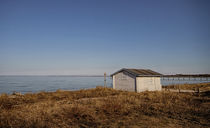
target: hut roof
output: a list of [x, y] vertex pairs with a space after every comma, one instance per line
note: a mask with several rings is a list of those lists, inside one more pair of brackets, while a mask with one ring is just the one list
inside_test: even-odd
[[128, 69], [124, 68], [116, 72], [111, 75], [112, 76], [120, 72], [124, 71], [129, 73], [135, 76], [161, 76], [163, 75], [159, 73], [151, 70], [149, 69]]

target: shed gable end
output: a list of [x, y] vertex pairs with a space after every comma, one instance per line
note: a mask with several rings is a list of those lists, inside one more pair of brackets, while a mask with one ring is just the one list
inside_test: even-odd
[[114, 82], [115, 87], [114, 88], [118, 90], [134, 91], [135, 91], [135, 76], [132, 75], [126, 72], [120, 72], [114, 75], [115, 82], [114, 80], [115, 84]]

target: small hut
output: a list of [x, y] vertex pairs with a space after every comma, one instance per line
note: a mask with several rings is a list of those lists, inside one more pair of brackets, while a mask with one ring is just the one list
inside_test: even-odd
[[113, 88], [119, 90], [133, 91], [137, 92], [148, 91], [160, 91], [162, 88], [160, 78], [163, 75], [159, 73], [148, 69], [126, 69], [124, 68], [116, 72], [111, 75], [113, 80]]

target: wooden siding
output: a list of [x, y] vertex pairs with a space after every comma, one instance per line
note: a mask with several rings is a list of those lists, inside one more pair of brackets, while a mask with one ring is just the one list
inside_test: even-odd
[[148, 91], [160, 91], [162, 88], [162, 86], [160, 82], [160, 77], [137, 77], [137, 92]]
[[135, 77], [130, 74], [126, 72], [122, 72], [115, 74], [113, 77], [113, 88], [119, 90], [134, 91], [135, 91], [135, 86], [136, 82], [135, 81]]

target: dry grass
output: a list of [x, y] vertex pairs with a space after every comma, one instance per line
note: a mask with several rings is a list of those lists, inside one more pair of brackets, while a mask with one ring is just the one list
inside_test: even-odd
[[178, 89], [179, 88], [185, 90], [197, 90], [199, 87], [200, 91], [210, 91], [210, 83], [200, 83], [198, 84], [183, 84], [179, 85], [179, 84], [167, 86], [164, 86], [164, 88], [171, 89]]
[[139, 93], [119, 91], [107, 88], [98, 87], [94, 89], [75, 91], [61, 91], [59, 90], [55, 92], [42, 92], [35, 94], [16, 95], [16, 96], [4, 94], [0, 96], [0, 128], [11, 128], [9, 127], [18, 128], [35, 127], [41, 128], [74, 127], [197, 127], [210, 127], [210, 96], [208, 92], [199, 95], [191, 93], [178, 93], [161, 91], [163, 92], [147, 92]]

